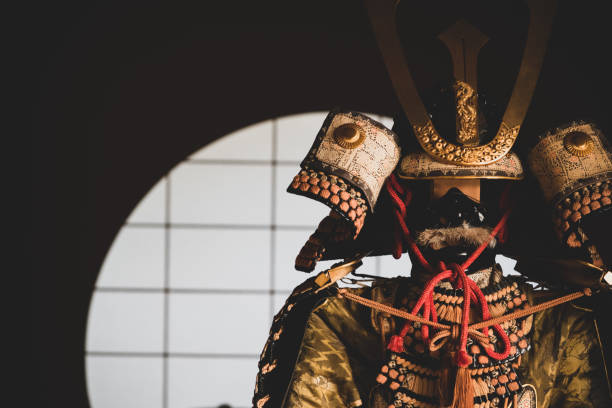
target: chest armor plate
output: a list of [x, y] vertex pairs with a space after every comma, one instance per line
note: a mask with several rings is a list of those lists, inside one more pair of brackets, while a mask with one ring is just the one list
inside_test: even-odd
[[[377, 379], [379, 386], [377, 390], [390, 407], [417, 407], [432, 408], [449, 405], [452, 400], [455, 373], [451, 359], [452, 341], [439, 350], [431, 351], [428, 342], [422, 339], [421, 324], [414, 322], [408, 329], [408, 333], [404, 338], [404, 352], [388, 352], [386, 361], [380, 369]], [[468, 366], [474, 393], [474, 407], [509, 407], [511, 402], [517, 406], [535, 407], [535, 391], [531, 399], [532, 387], [525, 388], [519, 377], [518, 370], [522, 355], [530, 349], [529, 335], [533, 318], [529, 317], [505, 321], [500, 325], [507, 334], [511, 345], [509, 356], [501, 362], [488, 356], [484, 349], [485, 345], [468, 338], [467, 350], [473, 362]], [[498, 283], [488, 285], [483, 291], [492, 317], [505, 315], [528, 306], [526, 293], [517, 282], [507, 278], [501, 278]], [[439, 322], [447, 324], [459, 324], [461, 320], [463, 297], [463, 291], [459, 289], [450, 289], [439, 286], [434, 289], [434, 304]], [[419, 296], [420, 288], [415, 285], [396, 295], [396, 307], [407, 311], [411, 310]], [[490, 346], [497, 352], [503, 351], [504, 345], [491, 329], [488, 330]], [[479, 320], [474, 307], [470, 319], [473, 324]], [[389, 326], [401, 327], [405, 322], [397, 320]]]

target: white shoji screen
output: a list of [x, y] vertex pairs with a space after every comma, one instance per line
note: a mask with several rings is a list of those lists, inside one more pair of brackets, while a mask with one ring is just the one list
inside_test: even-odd
[[[288, 194], [285, 190], [299, 169], [299, 163], [308, 150], [327, 113], [317, 112], [284, 117], [259, 123], [230, 134], [203, 148], [180, 163], [151, 189], [134, 210], [114, 241], [100, 272], [89, 313], [86, 347], [86, 368], [89, 397], [93, 408], [211, 408], [226, 404], [234, 408], [250, 406], [259, 354], [264, 344], [272, 317], [293, 287], [310, 276], [292, 269], [295, 256], [321, 219], [329, 212], [328, 208], [313, 200]], [[406, 256], [399, 261], [387, 256], [366, 259], [360, 272], [388, 276], [407, 274], [411, 267]], [[392, 120], [371, 115], [391, 127]], [[317, 271], [329, 266], [328, 262], [319, 264]]]
[[[134, 210], [116, 238], [105, 260], [96, 285], [89, 316], [86, 349], [87, 381], [92, 408], [188, 408], [217, 407], [225, 403], [235, 408], [250, 406], [259, 354], [266, 339], [271, 319], [293, 287], [310, 276], [293, 269], [294, 259], [303, 244], [329, 209], [316, 201], [288, 194], [285, 190], [299, 169], [299, 163], [308, 150], [327, 113], [317, 112], [284, 117], [259, 123], [225, 136], [185, 159], [153, 187]], [[411, 268], [406, 258], [396, 263], [391, 257], [367, 258], [361, 270], [366, 273], [394, 276]], [[391, 119], [373, 116], [391, 126]], [[321, 269], [330, 262], [319, 264]]]

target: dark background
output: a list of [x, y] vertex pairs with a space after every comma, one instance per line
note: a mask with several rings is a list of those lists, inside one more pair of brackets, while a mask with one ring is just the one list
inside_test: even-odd
[[[83, 356], [87, 314], [92, 290], [105, 254], [126, 217], [154, 183], [183, 158], [213, 140], [246, 125], [276, 116], [341, 106], [355, 110], [391, 115], [397, 111], [397, 103], [360, 1], [266, 2], [230, 2], [225, 6], [209, 1], [176, 3], [159, 6], [146, 3], [110, 4], [40, 2], [26, 5], [14, 15], [17, 24], [7, 38], [16, 52], [13, 61], [23, 79], [13, 103], [25, 109], [20, 131], [30, 135], [27, 157], [30, 161], [32, 214], [28, 218], [32, 231], [25, 239], [27, 253], [21, 264], [30, 270], [33, 282], [32, 325], [26, 336], [33, 339], [33, 368], [26, 373], [27, 387], [39, 407], [87, 407]], [[546, 129], [577, 118], [592, 118], [609, 134], [610, 90], [608, 54], [611, 35], [605, 2], [564, 2], [560, 4], [542, 76], [520, 137], [527, 138]]]

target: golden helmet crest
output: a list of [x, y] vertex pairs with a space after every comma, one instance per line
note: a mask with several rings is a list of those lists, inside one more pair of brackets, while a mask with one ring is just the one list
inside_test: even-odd
[[[541, 68], [552, 23], [552, 17], [555, 4], [554, 0], [528, 2], [530, 16], [527, 37], [518, 74], [498, 130], [489, 141], [481, 143], [478, 130], [477, 65], [479, 51], [489, 39], [475, 27], [463, 19], [457, 21], [437, 36], [449, 51], [453, 66], [456, 118], [456, 142], [444, 137], [436, 128], [418, 92], [406, 60], [398, 32], [398, 24], [396, 19], [398, 0], [366, 0], [366, 5], [377, 41], [397, 96], [416, 139], [427, 157], [419, 159], [420, 167], [410, 167], [406, 164], [401, 166], [399, 176], [407, 178], [429, 178], [458, 176], [452, 169], [486, 167], [498, 162], [509, 171], [505, 172], [498, 166], [492, 171], [485, 170], [468, 172], [472, 178], [484, 178], [490, 176], [494, 178], [522, 179], [522, 168], [517, 157], [508, 158], [528, 109]], [[433, 172], [428, 169], [432, 163], [446, 164]], [[414, 157], [406, 159], [414, 163]]]

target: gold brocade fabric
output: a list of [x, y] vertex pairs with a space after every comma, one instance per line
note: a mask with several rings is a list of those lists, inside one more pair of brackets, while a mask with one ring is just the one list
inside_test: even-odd
[[532, 339], [532, 350], [526, 354], [520, 368], [525, 382], [535, 385], [538, 395], [538, 408], [573, 407], [612, 407], [600, 347], [591, 312], [568, 303], [541, 312], [535, 315]]
[[[328, 297], [315, 307], [306, 320], [304, 333], [286, 390], [273, 389], [255, 405], [259, 407], [298, 407], [302, 408], [380, 406], [375, 400], [376, 375], [385, 356], [384, 344], [380, 333], [374, 326], [375, 320], [370, 309], [340, 297]], [[603, 407], [612, 406], [609, 395], [598, 341], [590, 311], [576, 309], [571, 303], [538, 313], [534, 320], [532, 332], [532, 349], [525, 354], [520, 368], [521, 383], [535, 385], [538, 408], [579, 407]], [[393, 279], [382, 288], [355, 290], [358, 295], [378, 300], [394, 296], [395, 289], [403, 279]], [[381, 401], [382, 406], [386, 408], [388, 404]]]
[[338, 298], [328, 298], [319, 307], [315, 309], [307, 321], [304, 336], [283, 406], [290, 407], [351, 407], [362, 406], [369, 389], [373, 384], [371, 375], [378, 370], [378, 365], [383, 357], [380, 337], [372, 328], [370, 322], [370, 311], [357, 304]]

